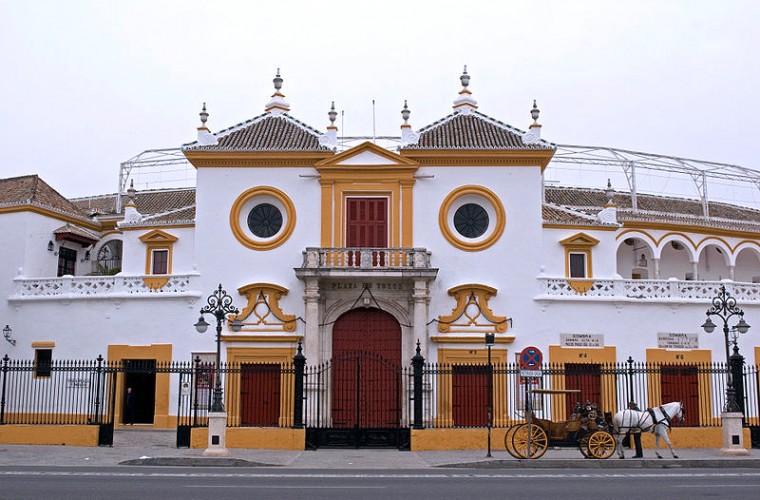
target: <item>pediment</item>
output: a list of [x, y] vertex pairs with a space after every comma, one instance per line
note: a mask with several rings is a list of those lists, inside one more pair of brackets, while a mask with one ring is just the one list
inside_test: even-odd
[[595, 246], [601, 241], [583, 232], [579, 233], [564, 239], [559, 242], [562, 245], [568, 247], [568, 246], [579, 247], [590, 247]]
[[316, 166], [318, 169], [326, 167], [354, 167], [369, 166], [390, 167], [394, 166], [403, 167], [417, 167], [418, 163], [402, 156], [387, 150], [370, 142], [364, 142], [364, 143], [317, 163]]
[[172, 243], [177, 241], [177, 237], [165, 232], [157, 229], [138, 237], [144, 243]]

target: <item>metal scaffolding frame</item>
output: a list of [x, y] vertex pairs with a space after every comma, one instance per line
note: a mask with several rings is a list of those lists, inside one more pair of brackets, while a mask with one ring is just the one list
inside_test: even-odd
[[[750, 184], [760, 193], [760, 171], [736, 165], [606, 147], [567, 145], [556, 145], [556, 152], [551, 163], [558, 164], [593, 165], [618, 168], [624, 173], [630, 190], [633, 210], [638, 211], [637, 200], [638, 189], [637, 178], [641, 170], [647, 170], [674, 173], [686, 176], [692, 180], [702, 204], [704, 218], [709, 218], [708, 189], [708, 180], [711, 179]], [[121, 163], [119, 178], [119, 194], [125, 194], [135, 169], [171, 169], [178, 166], [188, 169], [190, 165], [180, 148], [149, 149]], [[400, 136], [347, 136], [338, 138], [339, 150], [349, 149], [365, 141], [374, 142], [390, 150], [399, 150]], [[121, 211], [121, 196], [117, 196], [117, 211]]]

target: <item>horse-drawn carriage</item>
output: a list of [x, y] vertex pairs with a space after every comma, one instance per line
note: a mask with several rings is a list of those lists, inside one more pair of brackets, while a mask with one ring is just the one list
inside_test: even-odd
[[[570, 420], [556, 422], [536, 417], [532, 411], [528, 411], [526, 417], [526, 423], [518, 424], [509, 428], [504, 439], [506, 450], [514, 457], [520, 459], [529, 458], [533, 459], [542, 457], [549, 447], [568, 446], [577, 446], [585, 458], [606, 459], [613, 455], [616, 449], [616, 440], [611, 433], [611, 419], [599, 411], [596, 404], [587, 401], [585, 404], [576, 403]], [[568, 393], [572, 391], [542, 390], [536, 389], [533, 393]]]

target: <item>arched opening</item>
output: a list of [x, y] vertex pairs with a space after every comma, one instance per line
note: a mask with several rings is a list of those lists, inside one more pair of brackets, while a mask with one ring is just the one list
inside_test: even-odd
[[623, 242], [619, 245], [617, 253], [617, 273], [622, 277], [628, 279], [648, 279], [654, 276], [653, 267], [653, 252], [651, 247], [645, 240], [635, 237], [630, 237], [623, 240]]
[[699, 258], [698, 272], [700, 281], [719, 281], [730, 277], [728, 265], [728, 259], [727, 250], [716, 245], [710, 244], [704, 247], [700, 253]]
[[735, 266], [734, 280], [738, 282], [745, 282], [760, 283], [760, 249], [751, 247], [745, 247], [737, 254]]

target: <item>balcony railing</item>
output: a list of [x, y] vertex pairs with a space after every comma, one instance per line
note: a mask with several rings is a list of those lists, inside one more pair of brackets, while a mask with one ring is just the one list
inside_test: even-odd
[[741, 283], [729, 281], [686, 281], [672, 280], [588, 279], [538, 277], [542, 293], [536, 299], [545, 300], [581, 299], [588, 298], [595, 300], [613, 300], [628, 299], [634, 301], [682, 301], [687, 300], [708, 301], [715, 297], [722, 285], [741, 303], [754, 302], [760, 303], [760, 283]]
[[429, 269], [431, 252], [423, 248], [307, 248], [303, 253], [303, 269], [320, 269], [363, 270], [372, 269], [381, 270], [414, 269]]
[[198, 274], [166, 275], [167, 280], [165, 284], [159, 288], [151, 288], [145, 280], [158, 276], [144, 276], [140, 275], [122, 276], [67, 276], [56, 278], [14, 278], [15, 291], [9, 300], [81, 299], [114, 298], [136, 298], [142, 296], [159, 297], [193, 297], [202, 295], [193, 285]]

